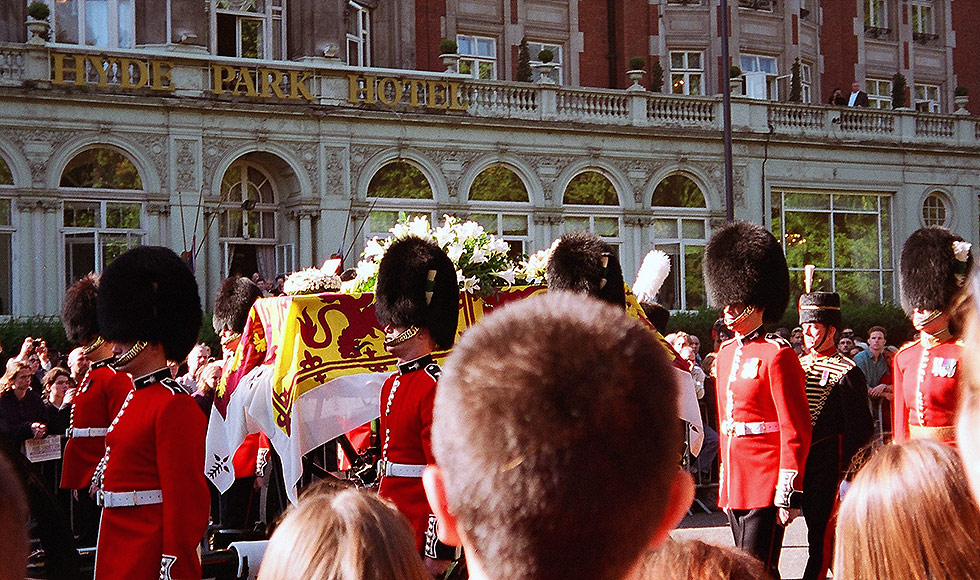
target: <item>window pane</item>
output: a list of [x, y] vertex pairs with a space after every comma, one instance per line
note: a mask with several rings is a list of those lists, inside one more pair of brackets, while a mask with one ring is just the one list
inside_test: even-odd
[[78, 20], [79, 20], [78, 4], [79, 0], [63, 0], [54, 3], [54, 23], [56, 31], [55, 38], [55, 42], [62, 43], [74, 44], [79, 42]]
[[609, 179], [596, 171], [586, 171], [575, 176], [569, 183], [564, 196], [564, 204], [609, 205], [618, 205], [618, 199], [615, 189]]
[[501, 233], [507, 235], [524, 235], [528, 234], [529, 229], [527, 216], [519, 215], [505, 215], [502, 216], [502, 224]]
[[785, 215], [786, 222], [784, 238], [787, 263], [797, 267], [808, 264], [813, 264], [819, 268], [830, 268], [831, 264], [830, 253], [830, 239], [829, 216], [825, 214], [787, 211]]
[[496, 235], [498, 233], [497, 222], [497, 214], [470, 214], [469, 219], [481, 225], [488, 232]]
[[836, 277], [835, 291], [840, 294], [842, 303], [847, 304], [870, 304], [879, 302], [880, 288], [879, 274], [875, 272], [837, 272]]
[[69, 284], [73, 283], [88, 273], [95, 271], [95, 238], [93, 233], [81, 233], [79, 234], [65, 234], [66, 277]]
[[0, 314], [11, 314], [12, 294], [12, 245], [11, 241], [12, 235], [9, 233], [4, 234], [0, 233]]
[[877, 211], [877, 196], [871, 195], [833, 195], [833, 203], [835, 209], [849, 209]]
[[657, 185], [653, 195], [652, 205], [656, 206], [705, 208], [705, 203], [704, 197], [697, 185], [689, 178], [683, 175], [675, 174], [667, 177]]
[[705, 232], [706, 228], [704, 220], [682, 220], [682, 237], [686, 239], [705, 239]]
[[589, 223], [589, 218], [585, 217], [566, 216], [564, 220], [564, 231], [569, 232], [583, 230], [588, 231], [590, 226]]
[[778, 239], [782, 237], [781, 209], [782, 205], [782, 194], [774, 191], [771, 196], [771, 222], [772, 226], [771, 230], [774, 236]]
[[684, 282], [685, 286], [685, 309], [690, 310], [698, 309], [705, 306], [705, 299], [704, 282], [702, 270], [702, 263], [704, 251], [704, 247], [692, 246], [685, 246], [685, 278]]
[[654, 237], [657, 239], [673, 239], [678, 237], [677, 220], [669, 219], [656, 219], [653, 224], [654, 232]]
[[785, 198], [785, 205], [787, 209], [829, 209], [830, 196], [819, 194], [786, 193]]
[[666, 253], [670, 259], [671, 267], [667, 277], [657, 295], [657, 301], [670, 310], [676, 310], [682, 307], [679, 299], [680, 295], [680, 279], [677, 274], [678, 267], [681, 263], [680, 256], [680, 247], [676, 244], [658, 244], [656, 248]]
[[461, 59], [458, 64], [458, 70], [460, 74], [465, 75], [472, 75], [472, 67], [473, 61]]
[[275, 213], [270, 211], [260, 212], [262, 225], [260, 235], [265, 238], [276, 238], [275, 225]]
[[130, 204], [114, 204], [110, 203], [106, 205], [106, 228], [117, 228], [140, 229], [140, 204], [136, 203]]
[[420, 170], [410, 163], [398, 161], [384, 165], [372, 178], [367, 191], [368, 197], [411, 199], [434, 199], [430, 184]]
[[877, 215], [869, 214], [865, 215], [855, 214], [834, 214], [834, 240], [835, 262], [836, 268], [879, 268], [878, 249]]
[[495, 41], [491, 39], [484, 39], [477, 39], [477, 53], [479, 56], [490, 57], [495, 57]]
[[253, 19], [240, 18], [241, 34], [241, 57], [246, 58], [263, 58], [262, 29], [262, 21]]
[[464, 36], [457, 36], [457, 45], [459, 54], [464, 55], [475, 55], [472, 37]]
[[474, 180], [471, 186], [469, 198], [476, 201], [496, 201], [525, 202], [529, 201], [527, 190], [523, 182], [514, 171], [503, 165], [497, 165], [488, 168], [481, 172]]
[[0, 157], [0, 185], [13, 185], [12, 174], [6, 162]]
[[92, 204], [74, 203], [66, 202], [64, 206], [63, 217], [65, 227], [97, 227], [101, 226], [99, 215], [99, 208], [98, 204]]
[[100, 238], [103, 268], [108, 265], [116, 258], [130, 248], [138, 246], [139, 242], [137, 237], [125, 234], [118, 235], [101, 235]]
[[[892, 263], [892, 240], [890, 232], [891, 225], [890, 214], [890, 199], [885, 197], [879, 197], [880, 205], [878, 231], [880, 232], [881, 240], [882, 264], [885, 267], [891, 267]], [[891, 294], [889, 288], [889, 293], [885, 295], [888, 299], [894, 295]]]
[[132, 0], [117, 0], [118, 4], [118, 19], [117, 26], [118, 42], [120, 47], [134, 47], [133, 28], [133, 11]]
[[7, 199], [2, 199], [0, 202], [0, 226], [9, 226], [12, 224], [11, 219], [11, 200]]
[[138, 172], [132, 162], [122, 154], [114, 150], [105, 148], [97, 148], [84, 151], [75, 156], [67, 165], [62, 175], [60, 183], [62, 187], [121, 189], [141, 190], [143, 186]]
[[697, 74], [688, 74], [689, 85], [689, 89], [688, 94], [693, 95], [702, 95], [702, 88], [701, 75]]
[[372, 211], [370, 214], [370, 221], [369, 228], [372, 233], [381, 233], [386, 232], [394, 226], [398, 219], [398, 213], [393, 211]]
[[108, 0], [85, 0], [85, 36], [86, 44], [90, 46], [110, 46], [109, 27], [109, 4]]
[[701, 53], [696, 52], [687, 53], [687, 69], [702, 69], [701, 60]]
[[495, 70], [494, 63], [481, 61], [478, 63], [479, 69], [479, 79], [490, 80], [495, 79]]
[[670, 52], [671, 64], [671, 69], [680, 69], [685, 68], [684, 57], [684, 53], [678, 52]]
[[601, 237], [618, 237], [619, 233], [619, 222], [618, 218], [598, 218], [594, 218], [594, 233]]

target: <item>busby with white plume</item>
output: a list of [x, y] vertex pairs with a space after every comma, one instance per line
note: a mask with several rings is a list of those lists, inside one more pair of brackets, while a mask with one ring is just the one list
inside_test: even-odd
[[634, 294], [640, 303], [655, 303], [660, 289], [669, 275], [671, 269], [670, 258], [666, 253], [660, 250], [652, 250], [645, 257], [637, 274], [635, 282], [632, 288]]
[[842, 329], [841, 300], [839, 294], [833, 292], [811, 291], [815, 266], [811, 264], [805, 266], [805, 293], [801, 295], [798, 303], [799, 311], [799, 320], [801, 324], [808, 323], [821, 323], [838, 329]]

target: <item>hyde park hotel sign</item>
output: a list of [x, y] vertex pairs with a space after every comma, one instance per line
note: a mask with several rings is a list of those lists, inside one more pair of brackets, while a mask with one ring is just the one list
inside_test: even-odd
[[[178, 78], [189, 82], [196, 78], [203, 79], [200, 75], [188, 75], [187, 71], [201, 70], [201, 65], [162, 59], [125, 57], [96, 54], [70, 54], [54, 52], [51, 56], [51, 83], [55, 86], [75, 86], [109, 92], [133, 92], [167, 94], [183, 89], [190, 90], [203, 87], [179, 86]], [[408, 108], [465, 111], [467, 107], [465, 85], [458, 80], [383, 77], [369, 75], [347, 74], [346, 100], [348, 104], [385, 108]], [[314, 70], [283, 69], [265, 66], [237, 66], [207, 63], [208, 86], [203, 88], [207, 93], [219, 97], [225, 96], [244, 97], [261, 100], [314, 103]], [[175, 68], [183, 69], [175, 74]]]

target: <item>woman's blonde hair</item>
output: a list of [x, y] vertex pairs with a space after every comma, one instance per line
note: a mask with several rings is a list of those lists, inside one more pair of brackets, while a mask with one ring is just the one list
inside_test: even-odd
[[0, 380], [0, 395], [13, 389], [13, 379], [17, 374], [23, 370], [31, 371], [30, 366], [26, 361], [12, 359], [7, 362], [5, 372]]
[[352, 489], [339, 490], [327, 484], [316, 485], [301, 497], [299, 503], [288, 511], [268, 544], [258, 576], [258, 580], [431, 580], [415, 547], [414, 533], [407, 520], [393, 507], [373, 493]]
[[902, 444], [884, 446], [872, 456], [857, 474], [841, 505], [836, 531], [834, 575], [841, 580], [868, 580], [971, 579], [980, 578], [980, 560], [977, 556], [976, 538], [980, 537], [980, 511], [970, 493], [961, 459], [954, 448], [934, 441], [914, 440]]
[[680, 541], [668, 540], [665, 544], [647, 553], [629, 580], [770, 580], [769, 576], [761, 562], [740, 549], [709, 544], [700, 540], [692, 540]]

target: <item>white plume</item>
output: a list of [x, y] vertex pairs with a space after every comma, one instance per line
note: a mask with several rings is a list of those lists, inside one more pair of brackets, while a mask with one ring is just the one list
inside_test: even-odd
[[669, 256], [661, 250], [652, 250], [646, 255], [638, 272], [632, 290], [639, 302], [655, 302], [657, 294], [668, 276], [671, 268]]

